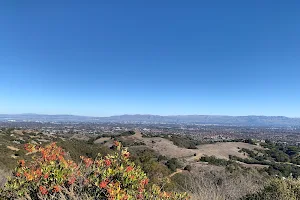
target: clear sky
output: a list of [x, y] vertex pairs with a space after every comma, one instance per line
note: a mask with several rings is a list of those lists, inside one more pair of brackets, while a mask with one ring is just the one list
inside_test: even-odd
[[56, 114], [73, 114], [99, 116], [106, 116], [118, 114], [158, 114], [162, 115], [185, 114], [259, 115], [281, 115], [295, 117], [300, 117], [300, 0], [259, 0], [243, 1], [239, 0], [185, 1], [180, 0], [92, 1], [33, 1], [29, 0], [23, 1], [10, 0], [0, 2], [0, 113], [33, 113]]

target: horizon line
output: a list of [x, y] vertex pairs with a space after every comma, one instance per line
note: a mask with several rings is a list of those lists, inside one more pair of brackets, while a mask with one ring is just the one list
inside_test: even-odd
[[277, 117], [296, 118], [300, 118], [300, 117], [290, 117], [282, 115], [230, 115], [212, 114], [184, 114], [168, 115], [150, 114], [118, 114], [106, 116], [95, 116], [89, 115], [71, 114], [54, 114], [28, 113], [18, 113], [12, 114], [4, 113], [0, 113], [0, 115], [38, 115], [57, 116], [71, 116], [86, 117], [90, 117], [101, 118], [119, 116], [132, 116], [137, 115], [144, 116], [148, 115], [149, 116], [158, 116], [165, 117], [184, 116], [214, 116], [233, 117], [248, 117], [252, 116], [257, 117]]

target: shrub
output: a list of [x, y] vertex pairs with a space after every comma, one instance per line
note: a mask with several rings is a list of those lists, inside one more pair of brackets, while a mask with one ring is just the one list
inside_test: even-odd
[[[165, 177], [166, 177], [171, 173], [167, 166], [164, 164], [160, 162], [158, 162], [160, 156], [154, 151], [154, 150], [143, 147], [140, 148], [131, 148], [130, 151], [131, 155], [130, 160], [134, 162], [137, 166], [138, 164], [146, 174], [149, 179], [150, 185], [154, 183], [155, 184], [160, 186], [164, 186], [165, 189], [166, 184]], [[167, 160], [167, 158], [162, 156], [163, 160]]]
[[120, 136], [130, 136], [135, 134], [135, 132], [133, 131], [127, 131], [122, 133], [121, 132]]
[[[258, 191], [263, 185], [265, 179], [261, 174], [254, 170], [246, 170], [236, 171], [233, 173], [229, 173], [222, 169], [218, 170], [210, 171], [206, 170], [200, 171], [196, 170], [189, 173], [179, 173], [175, 175], [171, 178], [178, 188], [184, 191], [188, 191], [192, 198], [196, 200], [237, 200], [249, 193], [254, 193]], [[275, 200], [280, 200], [278, 199], [272, 199]]]
[[179, 147], [190, 149], [197, 149], [197, 144], [198, 146], [199, 142], [194, 140], [193, 139], [188, 137], [173, 136], [169, 138], [167, 138], [173, 142], [173, 144]]
[[77, 164], [69, 158], [62, 148], [57, 146], [55, 142], [44, 147], [40, 147], [30, 144], [26, 146], [27, 151], [32, 152], [37, 154], [31, 162], [20, 161], [11, 178], [9, 179], [0, 195], [1, 199], [15, 199], [19, 198], [34, 199], [112, 199], [120, 200], [131, 199], [188, 199], [186, 193], [171, 193], [163, 192], [156, 184], [151, 187], [147, 187], [149, 179], [139, 166], [135, 166], [135, 164], [129, 160], [129, 152], [122, 147], [120, 143], [115, 142], [116, 149], [113, 154], [102, 157], [100, 155], [95, 159], [81, 156], [82, 162]]
[[252, 139], [245, 139], [244, 142], [247, 143], [254, 145], [256, 145], [256, 142]]
[[188, 166], [185, 166], [184, 170], [186, 170], [190, 172], [192, 169], [191, 165], [186, 165]]
[[220, 166], [226, 166], [230, 165], [235, 164], [234, 162], [230, 160], [228, 162], [228, 160], [216, 158], [215, 156], [204, 156], [200, 158], [200, 161], [204, 162], [208, 162], [210, 164]]
[[180, 165], [177, 159], [175, 158], [171, 158], [171, 159], [167, 161], [166, 165], [171, 171], [175, 172], [177, 168], [180, 168]]
[[167, 157], [162, 155], [159, 155], [157, 159], [158, 162], [165, 160], [167, 160]]
[[271, 179], [269, 183], [260, 191], [256, 193], [247, 195], [244, 197], [240, 199], [242, 200], [267, 200], [272, 199], [277, 200], [299, 200], [300, 198], [300, 181], [292, 178], [285, 179], [273, 178], [275, 179]]

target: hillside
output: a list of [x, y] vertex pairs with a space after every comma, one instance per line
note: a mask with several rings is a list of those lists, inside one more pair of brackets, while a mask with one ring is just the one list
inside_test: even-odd
[[[281, 176], [287, 177], [291, 173], [295, 178], [300, 175], [300, 169], [297, 165], [299, 161], [297, 156], [300, 151], [300, 148], [292, 147], [288, 147], [283, 151], [281, 147], [276, 144], [268, 143], [257, 144], [253, 141], [218, 142], [210, 144], [200, 144], [192, 139], [178, 136], [165, 135], [152, 137], [148, 135], [144, 135], [138, 130], [125, 132], [118, 135], [86, 135], [82, 134], [66, 135], [55, 135], [43, 134], [30, 130], [1, 129], [0, 145], [1, 155], [0, 153], [1, 187], [6, 181], [5, 176], [11, 176], [11, 170], [14, 169], [18, 160], [23, 159], [26, 163], [31, 161], [33, 157], [36, 157], [36, 152], [29, 153], [25, 151], [24, 145], [29, 143], [44, 147], [54, 142], [59, 146], [66, 150], [71, 159], [77, 163], [82, 162], [81, 156], [85, 156], [95, 160], [99, 153], [104, 157], [114, 152], [114, 145], [115, 141], [119, 141], [127, 148], [131, 155], [130, 160], [142, 169], [148, 177], [151, 183], [163, 187], [167, 191], [186, 192], [195, 200], [200, 196], [204, 199], [223, 199], [236, 200], [241, 198], [246, 194], [250, 195], [259, 192], [268, 182], [272, 177]], [[164, 182], [169, 179], [168, 184]], [[214, 198], [210, 198], [213, 193]]]

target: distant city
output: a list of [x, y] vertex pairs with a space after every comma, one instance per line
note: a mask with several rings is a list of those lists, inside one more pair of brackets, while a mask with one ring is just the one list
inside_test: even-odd
[[144, 115], [140, 114], [132, 115], [121, 115], [106, 117], [92, 117], [88, 116], [66, 115], [52, 115], [30, 114], [0, 114], [0, 121], [5, 122], [70, 122], [104, 122], [127, 123], [152, 124], [183, 124], [206, 125], [217, 125], [240, 126], [250, 126], [283, 127], [296, 127], [300, 126], [300, 118], [291, 118], [283, 116], [237, 116], [215, 115], [172, 115], [168, 116], [152, 115]]
[[121, 133], [126, 131], [139, 129], [145, 135], [149, 135], [153, 136], [160, 135], [175, 135], [188, 136], [201, 141], [206, 142], [229, 141], [237, 139], [244, 139], [251, 138], [259, 140], [269, 139], [274, 141], [298, 145], [300, 141], [300, 119], [277, 116], [241, 116], [237, 117], [229, 116], [197, 115], [164, 116], [152, 115], [126, 115], [107, 117], [94, 117], [67, 115], [49, 115], [27, 114], [10, 115], [8, 114], [0, 114], [0, 128], [15, 128], [25, 130], [33, 130], [44, 134], [59, 135], [105, 135], [107, 134], [112, 135]]

